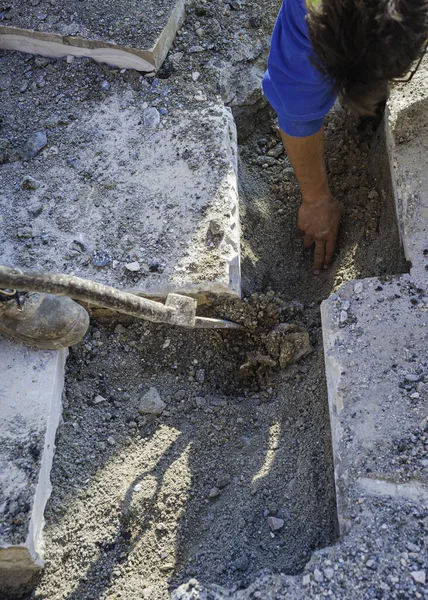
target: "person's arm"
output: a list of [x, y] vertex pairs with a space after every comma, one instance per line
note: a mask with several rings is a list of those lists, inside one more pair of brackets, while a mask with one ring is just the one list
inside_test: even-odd
[[327, 268], [332, 261], [343, 210], [342, 204], [333, 198], [328, 185], [324, 154], [324, 131], [322, 127], [317, 133], [307, 137], [293, 137], [281, 130], [283, 142], [297, 179], [302, 193], [302, 204], [299, 210], [298, 219], [298, 228], [304, 235], [304, 244], [306, 248], [315, 244], [313, 267], [314, 274], [319, 275], [323, 268]]

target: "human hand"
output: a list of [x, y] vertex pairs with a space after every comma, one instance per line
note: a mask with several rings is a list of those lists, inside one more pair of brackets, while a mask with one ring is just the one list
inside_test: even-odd
[[304, 199], [298, 213], [298, 228], [301, 233], [305, 233], [303, 243], [306, 248], [310, 247], [315, 244], [313, 267], [313, 274], [318, 275], [331, 264], [334, 252], [341, 219], [343, 215], [344, 211], [343, 205], [338, 201], [330, 193], [318, 200], [308, 201]]

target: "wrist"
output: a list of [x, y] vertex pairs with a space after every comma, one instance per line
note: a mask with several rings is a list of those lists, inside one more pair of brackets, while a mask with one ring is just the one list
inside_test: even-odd
[[308, 190], [302, 190], [302, 204], [308, 205], [321, 204], [329, 203], [333, 201], [333, 196], [328, 185], [327, 180], [319, 186], [315, 188]]

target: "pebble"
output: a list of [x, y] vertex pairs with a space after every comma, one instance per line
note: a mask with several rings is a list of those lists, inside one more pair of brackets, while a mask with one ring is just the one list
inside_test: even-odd
[[339, 319], [340, 323], [344, 323], [346, 322], [348, 318], [348, 314], [346, 310], [341, 310]]
[[198, 53], [206, 51], [205, 50], [205, 48], [199, 45], [194, 45], [189, 48], [188, 51], [190, 54], [194, 53]]
[[96, 405], [106, 401], [106, 400], [103, 396], [99, 395], [96, 395], [93, 400], [93, 405]]
[[198, 71], [194, 71], [192, 74], [192, 80], [195, 82], [197, 82], [200, 77], [200, 73]]
[[240, 571], [246, 571], [249, 566], [249, 560], [247, 556], [242, 556], [237, 558], [234, 562], [234, 566]]
[[40, 182], [30, 176], [25, 176], [22, 181], [21, 184], [21, 189], [26, 190], [34, 191], [35, 190], [39, 187], [40, 183]]
[[418, 571], [412, 571], [410, 574], [413, 579], [416, 583], [425, 584], [426, 580], [426, 574], [424, 570], [420, 570]]
[[160, 123], [160, 114], [158, 110], [154, 107], [147, 107], [143, 112], [143, 120], [144, 126], [150, 129], [154, 129], [158, 127]]
[[41, 202], [35, 202], [30, 205], [29, 205], [27, 210], [32, 217], [36, 217], [40, 215], [43, 210], [43, 206]]
[[114, 446], [116, 442], [115, 443], [115, 439], [111, 436], [110, 435], [107, 439], [107, 443], [111, 446]]
[[27, 161], [33, 158], [46, 146], [48, 142], [46, 132], [41, 131], [33, 134], [27, 141], [20, 153], [23, 160]]
[[361, 282], [357, 282], [354, 286], [354, 292], [357, 294], [361, 293], [363, 290], [363, 283]]
[[333, 579], [334, 575], [334, 569], [331, 567], [326, 567], [328, 568], [324, 569], [324, 576], [325, 576], [327, 580], [329, 580]]
[[259, 156], [257, 159], [257, 164], [260, 166], [272, 166], [277, 164], [277, 160], [273, 157], [264, 155], [265, 156]]
[[214, 487], [210, 489], [208, 497], [211, 499], [218, 497], [220, 494], [220, 489], [216, 487]]
[[322, 572], [317, 569], [315, 569], [314, 572], [314, 579], [317, 583], [321, 583], [324, 581], [324, 577]]
[[136, 261], [129, 263], [125, 264], [125, 268], [129, 271], [132, 272], [136, 272], [140, 271], [140, 265], [138, 261]]
[[225, 487], [230, 484], [231, 480], [231, 476], [229, 474], [225, 474], [218, 477], [216, 481], [216, 487], [220, 489], [224, 488]]
[[413, 373], [408, 373], [410, 374], [406, 374], [405, 377], [406, 381], [411, 382], [415, 382], [419, 381], [419, 377], [417, 374]]
[[166, 407], [166, 403], [162, 400], [158, 391], [155, 387], [151, 387], [142, 398], [139, 407], [139, 411], [141, 415], [148, 414], [152, 414], [156, 415], [161, 414], [165, 407]]
[[268, 518], [268, 524], [270, 528], [272, 531], [276, 531], [280, 529], [284, 526], [285, 522], [284, 520], [276, 517], [271, 516], [269, 517]]
[[305, 574], [302, 579], [302, 585], [304, 586], [308, 586], [310, 583], [311, 578], [310, 574]]
[[92, 264], [97, 267], [101, 267], [106, 266], [112, 263], [112, 257], [110, 253], [109, 252], [105, 250], [100, 250], [102, 251], [96, 251], [92, 256]]
[[109, 91], [111, 86], [110, 87], [110, 83], [107, 81], [103, 81], [100, 86], [102, 91]]

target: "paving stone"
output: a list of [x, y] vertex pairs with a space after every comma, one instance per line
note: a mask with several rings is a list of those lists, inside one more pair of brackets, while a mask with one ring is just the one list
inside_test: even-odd
[[106, 0], [101, 3], [82, 2], [78, 0], [71, 0], [58, 6], [49, 0], [42, 0], [36, 3], [30, 3], [26, 0], [17, 0], [6, 9], [3, 24], [0, 28], [0, 48], [21, 51], [48, 57], [62, 57], [85, 56], [122, 68], [130, 68], [148, 72], [156, 70], [161, 66], [171, 46], [173, 40], [184, 18], [185, 11], [184, 0]]
[[[3, 164], [0, 206], [3, 217], [3, 234], [0, 244], [2, 263], [29, 268], [41, 268], [54, 272], [67, 272], [112, 286], [148, 295], [164, 297], [171, 291], [187, 294], [214, 293], [240, 296], [240, 232], [237, 184], [237, 151], [236, 130], [231, 112], [220, 100], [195, 109], [182, 107], [155, 129], [144, 127], [139, 93], [129, 89], [111, 93], [83, 107], [78, 100], [70, 107], [74, 119], [64, 125], [51, 152], [52, 141], [48, 141], [48, 148], [31, 162], [30, 175], [40, 183], [36, 190], [29, 192], [16, 186], [15, 182], [23, 180], [20, 161]], [[31, 192], [31, 202], [43, 202], [43, 213], [31, 220], [31, 228], [21, 228], [18, 236], [14, 224]], [[214, 233], [212, 222], [218, 226]]]
[[[417, 432], [421, 421], [428, 415], [428, 390], [425, 379], [428, 374], [428, 361], [426, 351], [428, 343], [428, 245], [428, 178], [424, 158], [428, 127], [428, 61], [425, 61], [417, 77], [405, 93], [394, 93], [390, 101], [389, 117], [385, 122], [398, 223], [406, 256], [412, 264], [410, 274], [395, 277], [388, 281], [373, 279], [346, 283], [330, 298], [322, 304], [322, 316], [328, 391], [333, 441], [338, 512], [342, 532], [346, 531], [351, 519], [355, 498], [362, 494], [426, 503], [428, 499], [428, 474], [419, 457]], [[345, 302], [347, 306], [347, 319], [343, 318]], [[406, 476], [400, 466], [406, 462]]]
[[60, 419], [66, 350], [56, 351], [33, 350], [0, 337], [0, 556], [0, 591], [25, 584], [43, 566], [42, 537], [44, 507], [52, 491], [49, 476], [53, 456], [56, 430]]

